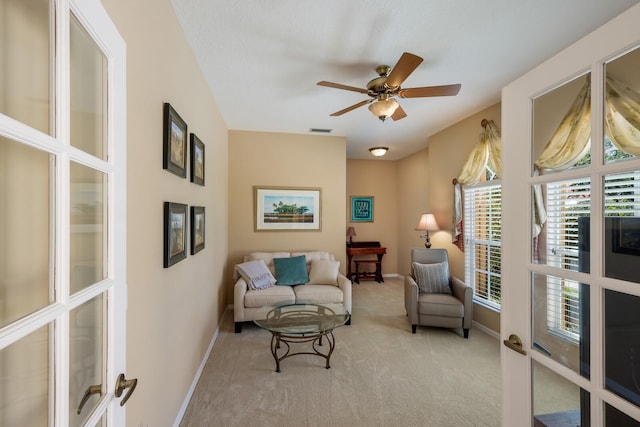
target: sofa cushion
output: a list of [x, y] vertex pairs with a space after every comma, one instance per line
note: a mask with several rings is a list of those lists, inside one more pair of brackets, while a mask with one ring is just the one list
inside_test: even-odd
[[338, 278], [340, 262], [338, 261], [334, 261], [315, 259], [311, 262], [309, 274], [309, 280], [308, 284], [327, 285], [338, 285]]
[[308, 266], [314, 260], [327, 260], [331, 261], [335, 260], [334, 256], [330, 252], [322, 251], [308, 251], [304, 252], [292, 252], [291, 255], [292, 257], [299, 256], [305, 256]]
[[291, 303], [295, 302], [295, 295], [291, 286], [274, 286], [273, 287], [261, 290], [248, 290], [244, 297], [244, 307], [249, 308], [257, 308], [281, 302], [286, 302]]
[[293, 286], [293, 289], [295, 293], [296, 301], [308, 301], [316, 303], [327, 303], [331, 302], [338, 303], [342, 303], [344, 295], [341, 289], [337, 287], [324, 285], [306, 285]]
[[276, 285], [295, 285], [306, 284], [309, 280], [306, 264], [306, 256], [295, 256], [297, 257], [281, 258], [275, 258], [273, 259], [276, 275]]
[[451, 294], [451, 289], [449, 285], [449, 274], [448, 263], [444, 262], [440, 263], [424, 264], [413, 262], [412, 265], [415, 277], [420, 293]]
[[244, 257], [244, 261], [259, 260], [263, 260], [268, 267], [272, 274], [275, 275], [275, 269], [273, 261], [274, 258], [284, 258], [292, 256], [289, 252], [254, 252]]
[[236, 265], [235, 269], [245, 281], [250, 290], [254, 290], [265, 289], [274, 286], [277, 280], [273, 276], [263, 260], [255, 260]]
[[445, 294], [426, 293], [418, 295], [418, 313], [424, 315], [459, 318], [464, 317], [464, 304], [454, 296]]

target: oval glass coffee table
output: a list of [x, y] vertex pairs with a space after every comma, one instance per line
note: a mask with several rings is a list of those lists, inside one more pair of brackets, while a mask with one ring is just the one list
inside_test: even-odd
[[[330, 369], [330, 358], [335, 348], [335, 338], [333, 334], [333, 330], [347, 323], [350, 319], [350, 315], [341, 303], [316, 303], [308, 301], [301, 301], [293, 303], [288, 302], [265, 306], [259, 309], [256, 313], [254, 323], [260, 327], [272, 333], [271, 346], [271, 351], [276, 363], [276, 372], [280, 372], [280, 362], [287, 357], [303, 354], [316, 355], [322, 357], [326, 360], [326, 369]], [[311, 351], [300, 351], [292, 352], [291, 344], [304, 343], [311, 342]], [[328, 349], [324, 352], [319, 348], [323, 346], [324, 337], [328, 345]]]

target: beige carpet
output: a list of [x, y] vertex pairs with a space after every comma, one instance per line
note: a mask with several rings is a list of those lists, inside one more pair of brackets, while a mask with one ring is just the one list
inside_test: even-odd
[[329, 370], [324, 368], [324, 358], [308, 355], [293, 356], [281, 362], [282, 373], [275, 373], [275, 364], [269, 349], [271, 334], [250, 323], [245, 323], [242, 334], [234, 334], [232, 313], [226, 313], [220, 332], [180, 426], [275, 426], [295, 427], [390, 426], [500, 426], [501, 388], [498, 340], [477, 329], [471, 329], [469, 339], [465, 340], [459, 331], [422, 327], [413, 335], [404, 311], [403, 282], [401, 278], [385, 278], [385, 283], [363, 282], [353, 287], [353, 324], [335, 330], [336, 346]]

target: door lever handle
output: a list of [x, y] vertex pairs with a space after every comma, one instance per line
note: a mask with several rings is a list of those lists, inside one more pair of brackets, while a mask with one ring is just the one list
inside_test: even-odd
[[521, 339], [515, 334], [511, 334], [508, 339], [504, 340], [503, 344], [509, 348], [523, 355], [527, 354], [525, 350], [523, 348]]
[[115, 396], [120, 397], [125, 389], [128, 388], [130, 389], [120, 403], [120, 406], [124, 406], [124, 405], [130, 397], [134, 391], [136, 387], [138, 382], [137, 378], [126, 380], [124, 374], [121, 373], [118, 377], [116, 383]]
[[77, 414], [80, 414], [84, 406], [90, 397], [94, 394], [98, 394], [102, 395], [102, 384], [98, 384], [100, 385], [93, 385], [88, 387], [85, 392], [77, 409]]

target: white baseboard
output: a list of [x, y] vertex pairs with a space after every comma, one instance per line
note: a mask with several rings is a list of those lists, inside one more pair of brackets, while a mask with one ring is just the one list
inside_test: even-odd
[[472, 324], [473, 328], [476, 328], [480, 330], [488, 335], [498, 339], [500, 338], [500, 334], [497, 332], [475, 321], [472, 321]]
[[199, 366], [191, 385], [174, 422], [173, 427], [179, 427], [197, 385], [206, 363], [208, 360], [212, 349], [219, 334], [220, 327], [223, 323], [225, 317], [230, 310], [227, 307], [214, 333], [210, 343]]

